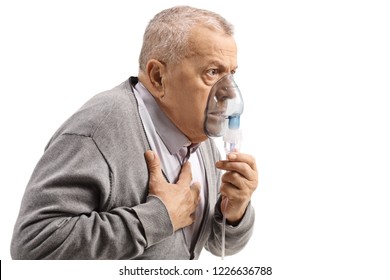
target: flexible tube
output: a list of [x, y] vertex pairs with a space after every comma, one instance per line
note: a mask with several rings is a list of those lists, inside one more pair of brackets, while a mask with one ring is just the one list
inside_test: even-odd
[[[227, 215], [223, 214], [222, 227], [222, 233], [221, 250], [221, 259], [224, 260], [225, 254], [225, 243], [226, 221], [226, 216]], [[223, 213], [225, 213], [227, 208], [228, 203], [228, 199], [226, 197], [226, 202], [225, 204]]]

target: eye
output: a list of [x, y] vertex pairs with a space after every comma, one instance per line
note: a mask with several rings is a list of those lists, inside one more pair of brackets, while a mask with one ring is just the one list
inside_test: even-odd
[[209, 69], [207, 72], [208, 75], [212, 77], [216, 76], [216, 74], [217, 76], [219, 72], [218, 69]]

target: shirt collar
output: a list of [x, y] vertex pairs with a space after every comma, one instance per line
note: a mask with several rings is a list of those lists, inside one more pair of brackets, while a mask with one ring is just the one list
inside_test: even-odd
[[135, 88], [139, 94], [144, 103], [154, 125], [156, 131], [167, 148], [171, 155], [177, 154], [183, 147], [187, 148], [191, 146], [191, 154], [193, 152], [194, 152], [199, 145], [190, 146], [192, 142], [177, 128], [161, 109], [152, 95], [142, 84], [143, 83], [139, 82], [135, 86]]

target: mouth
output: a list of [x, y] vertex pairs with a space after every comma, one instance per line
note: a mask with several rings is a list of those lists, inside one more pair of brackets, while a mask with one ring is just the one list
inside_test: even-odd
[[215, 112], [211, 112], [208, 114], [216, 117], [225, 118], [226, 118], [225, 111], [213, 111]]
[[215, 110], [211, 111], [211, 109], [207, 114], [205, 121], [205, 130], [207, 135], [214, 137], [218, 137], [223, 135], [223, 133], [228, 116], [226, 116], [226, 110]]
[[208, 113], [207, 120], [208, 124], [213, 126], [218, 127], [222, 126], [225, 122], [227, 118], [226, 113], [225, 111], [216, 111]]

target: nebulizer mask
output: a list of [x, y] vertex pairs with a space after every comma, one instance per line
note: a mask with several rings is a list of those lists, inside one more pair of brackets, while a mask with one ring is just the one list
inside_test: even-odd
[[[240, 90], [235, 82], [232, 74], [228, 74], [216, 82], [211, 89], [210, 92], [206, 109], [206, 116], [204, 128], [207, 135], [211, 137], [218, 137], [223, 136], [224, 146], [226, 154], [233, 152], [238, 152], [241, 144], [242, 136], [240, 128], [240, 117], [243, 112], [244, 105]], [[226, 217], [223, 213], [222, 227], [221, 250], [221, 258], [224, 259], [225, 253], [225, 239]], [[226, 197], [225, 200], [224, 207], [226, 213], [228, 201]]]
[[229, 141], [229, 143], [235, 145], [235, 147], [231, 146], [227, 147], [225, 145], [226, 152], [234, 151], [234, 149], [238, 149], [241, 139], [237, 139], [237, 135], [234, 135], [236, 131], [239, 131], [240, 123], [240, 117], [243, 112], [244, 105], [240, 90], [235, 82], [232, 74], [228, 74], [216, 82], [211, 89], [210, 92], [206, 109], [205, 130], [206, 134], [211, 137], [217, 137], [224, 136], [224, 142]]

